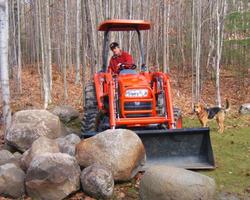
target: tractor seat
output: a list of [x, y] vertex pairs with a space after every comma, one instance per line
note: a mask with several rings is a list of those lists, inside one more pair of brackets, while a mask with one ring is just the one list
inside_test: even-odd
[[138, 74], [136, 70], [130, 69], [125, 69], [121, 70], [119, 74], [121, 75], [128, 74], [136, 74], [134, 75]]

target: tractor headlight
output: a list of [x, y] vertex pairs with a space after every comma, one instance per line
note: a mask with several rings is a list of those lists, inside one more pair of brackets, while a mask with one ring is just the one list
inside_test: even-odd
[[126, 89], [125, 97], [147, 97], [148, 95], [148, 89], [128, 89], [127, 91]]

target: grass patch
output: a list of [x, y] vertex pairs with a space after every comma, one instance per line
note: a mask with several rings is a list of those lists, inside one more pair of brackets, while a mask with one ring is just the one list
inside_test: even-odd
[[[234, 117], [232, 116], [226, 119], [225, 123], [226, 127], [225, 131], [222, 135], [217, 132], [217, 124], [214, 120], [210, 122], [210, 126], [211, 132], [210, 131], [211, 140], [217, 167], [215, 170], [207, 171], [200, 171], [201, 173], [209, 176], [214, 178], [216, 182], [218, 192], [222, 192], [235, 193], [242, 195], [246, 195], [250, 197], [250, 144], [250, 123], [249, 116], [238, 116]], [[197, 119], [190, 119], [184, 118], [184, 127], [201, 127]]]

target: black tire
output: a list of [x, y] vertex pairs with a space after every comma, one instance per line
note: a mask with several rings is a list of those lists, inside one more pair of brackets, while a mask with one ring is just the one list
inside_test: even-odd
[[181, 109], [180, 109], [176, 107], [175, 106], [173, 110], [174, 112], [174, 117], [176, 124], [176, 128], [182, 128], [182, 116]]
[[83, 118], [81, 124], [81, 133], [82, 137], [84, 137], [84, 133], [89, 132], [96, 132], [98, 129], [99, 124], [100, 120], [96, 95], [95, 87], [93, 82], [89, 82], [91, 83], [87, 83], [85, 89], [85, 102]]

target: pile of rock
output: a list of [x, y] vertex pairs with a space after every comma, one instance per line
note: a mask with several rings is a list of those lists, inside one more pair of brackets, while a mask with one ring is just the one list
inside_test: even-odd
[[68, 134], [60, 120], [59, 117], [45, 110], [27, 110], [18, 112], [14, 115], [12, 125], [6, 134], [5, 141], [9, 146], [24, 154], [17, 153], [13, 154], [6, 150], [0, 151], [0, 195], [15, 198], [21, 197], [26, 194], [32, 198], [37, 199], [64, 199], [69, 195], [81, 189], [86, 193], [94, 197], [105, 199], [109, 198], [113, 195], [114, 181], [122, 181], [132, 179], [138, 172], [145, 161], [145, 151], [142, 143], [138, 136], [133, 132], [129, 130], [108, 130], [88, 139], [82, 140], [76, 134]]
[[[114, 190], [114, 183], [118, 181], [129, 181], [140, 171], [146, 160], [145, 150], [142, 142], [138, 136], [132, 131], [124, 129], [107, 130], [87, 139], [81, 140], [76, 134], [69, 134], [61, 123], [59, 117], [44, 110], [29, 110], [17, 112], [14, 116], [13, 122], [10, 128], [7, 132], [5, 140], [8, 145], [19, 151], [13, 154], [6, 150], [0, 150], [0, 196], [5, 196], [13, 198], [18, 198], [27, 195], [35, 199], [58, 200], [63, 199], [75, 192], [81, 190], [88, 195], [97, 199], [108, 199], [112, 197]], [[151, 199], [183, 199], [211, 199], [214, 193], [214, 181], [207, 177], [186, 170], [157, 166], [148, 170], [143, 177], [140, 186], [140, 199]]]

